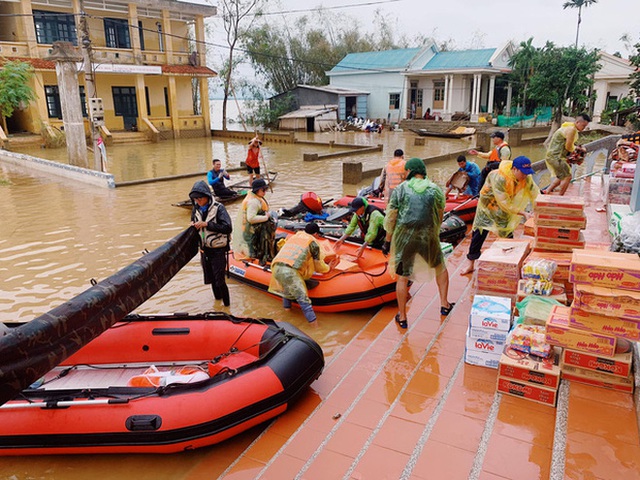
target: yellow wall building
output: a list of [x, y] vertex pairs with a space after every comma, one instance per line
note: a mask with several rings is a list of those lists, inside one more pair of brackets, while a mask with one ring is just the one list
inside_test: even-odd
[[[208, 78], [217, 74], [205, 66], [206, 58], [204, 18], [216, 15], [216, 7], [170, 0], [121, 1], [112, 0], [3, 0], [0, 4], [0, 65], [6, 61], [19, 60], [31, 63], [36, 70], [32, 86], [38, 99], [26, 108], [18, 110], [7, 121], [8, 133], [31, 132], [40, 134], [43, 124], [59, 128], [63, 125], [55, 62], [47, 59], [54, 41], [67, 41], [82, 47], [81, 20], [86, 19], [97, 92], [86, 92], [82, 62], [78, 64], [80, 91], [84, 110], [86, 106], [85, 96], [95, 96], [103, 99], [105, 127], [101, 132], [103, 137], [119, 131], [141, 131], [156, 139], [204, 136], [210, 136], [210, 120], [208, 90]], [[85, 110], [85, 130], [90, 132]]]

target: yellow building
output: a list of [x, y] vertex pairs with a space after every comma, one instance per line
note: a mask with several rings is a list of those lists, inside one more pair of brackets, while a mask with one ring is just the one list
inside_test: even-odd
[[[208, 78], [217, 74], [205, 66], [206, 54], [204, 18], [217, 14], [215, 7], [172, 0], [1, 0], [0, 5], [0, 64], [14, 59], [31, 63], [35, 69], [33, 85], [37, 100], [26, 108], [17, 110], [7, 121], [8, 133], [29, 132], [40, 134], [43, 123], [60, 128], [62, 121], [55, 62], [47, 59], [54, 41], [66, 41], [82, 46], [81, 20], [86, 18], [95, 75], [96, 96], [103, 99], [105, 125], [100, 134], [106, 138], [119, 131], [141, 131], [154, 140], [172, 138], [210, 136]], [[89, 128], [86, 110], [83, 65], [78, 65], [80, 90], [87, 133]]]

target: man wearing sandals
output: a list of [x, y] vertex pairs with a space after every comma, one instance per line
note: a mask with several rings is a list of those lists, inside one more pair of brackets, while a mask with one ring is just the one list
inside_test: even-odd
[[401, 328], [407, 328], [407, 308], [409, 281], [429, 282], [435, 277], [438, 288], [441, 306], [440, 315], [448, 315], [454, 304], [448, 301], [449, 278], [444, 256], [440, 247], [439, 233], [445, 206], [445, 196], [441, 189], [426, 177], [426, 167], [420, 158], [412, 158], [406, 163], [407, 179], [394, 190], [387, 207], [384, 225], [386, 237], [383, 253], [390, 253], [389, 267], [392, 274], [398, 275], [396, 289], [399, 311], [394, 319]]

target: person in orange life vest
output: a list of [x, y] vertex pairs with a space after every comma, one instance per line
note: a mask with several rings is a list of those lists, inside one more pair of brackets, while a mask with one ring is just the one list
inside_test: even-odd
[[233, 251], [236, 258], [257, 258], [262, 265], [271, 261], [275, 255], [274, 246], [277, 217], [276, 212], [271, 211], [265, 197], [268, 186], [264, 179], [255, 179], [252, 184], [252, 189], [243, 201], [237, 218], [235, 227], [239, 234], [233, 237]]
[[281, 217], [294, 217], [301, 214], [309, 213], [315, 215], [321, 215], [323, 212], [324, 206], [320, 197], [315, 192], [306, 192], [301, 195], [301, 200], [297, 205], [289, 209], [282, 208], [278, 210], [278, 215]]
[[254, 180], [260, 178], [260, 165], [259, 161], [261, 154], [261, 149], [262, 141], [260, 141], [258, 136], [255, 136], [249, 143], [249, 147], [246, 159], [245, 161], [248, 174], [249, 174], [249, 185], [253, 185], [252, 184]]
[[360, 231], [360, 235], [363, 240], [363, 244], [356, 252], [356, 258], [360, 257], [369, 244], [376, 248], [382, 248], [386, 235], [383, 224], [385, 219], [384, 211], [374, 205], [370, 205], [366, 199], [362, 197], [356, 197], [351, 204], [351, 211], [353, 214], [349, 226], [345, 229], [345, 233], [339, 239], [334, 246], [334, 250], [337, 250], [344, 242], [346, 238], [354, 233], [357, 227]]
[[469, 154], [477, 156], [488, 160], [486, 165], [482, 170], [479, 188], [482, 188], [489, 172], [498, 168], [502, 160], [510, 160], [511, 156], [511, 151], [509, 145], [504, 140], [504, 133], [500, 131], [496, 131], [490, 135], [494, 148], [489, 153], [483, 152], [479, 152], [476, 150], [469, 150]]
[[337, 257], [329, 264], [325, 263], [323, 250], [317, 241], [320, 231], [317, 223], [311, 222], [305, 226], [304, 231], [300, 231], [288, 238], [272, 262], [272, 276], [268, 291], [283, 298], [283, 307], [287, 310], [291, 308], [291, 301], [295, 300], [300, 306], [305, 317], [309, 323], [316, 321], [316, 316], [311, 304], [305, 280], [310, 279], [315, 272], [322, 273], [328, 272], [338, 261]]
[[225, 281], [226, 257], [229, 250], [229, 237], [232, 231], [231, 220], [224, 206], [214, 200], [209, 187], [205, 181], [199, 181], [194, 184], [189, 196], [193, 204], [191, 219], [191, 225], [199, 231], [201, 262], [204, 275], [204, 283], [211, 285], [215, 300], [223, 300], [224, 307], [230, 305], [229, 291]]
[[389, 200], [392, 192], [400, 183], [405, 180], [406, 176], [404, 153], [402, 149], [396, 149], [394, 152], [394, 156], [382, 170], [381, 177], [380, 186], [374, 191], [374, 195], [379, 196], [382, 192], [385, 199]]

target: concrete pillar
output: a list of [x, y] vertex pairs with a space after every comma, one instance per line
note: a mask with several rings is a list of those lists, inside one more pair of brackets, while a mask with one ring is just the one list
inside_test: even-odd
[[476, 110], [476, 114], [480, 114], [481, 107], [481, 103], [482, 83], [482, 74], [478, 74], [478, 84], [477, 95]]
[[69, 42], [54, 42], [51, 54], [47, 59], [56, 61], [56, 70], [65, 135], [69, 160], [69, 164], [85, 168], [90, 168], [88, 158], [84, 122], [81, 105], [78, 80], [77, 63], [82, 61], [83, 57], [76, 48]]
[[170, 16], [170, 12], [164, 8], [162, 11], [162, 23], [166, 60], [167, 65], [173, 63], [173, 41], [171, 25]]
[[496, 77], [497, 76], [493, 75], [490, 77], [489, 90], [488, 105], [487, 112], [491, 114], [492, 112], [493, 114], [493, 109], [495, 90], [495, 85]]
[[596, 98], [593, 109], [593, 121], [598, 123], [601, 121], [601, 117], [602, 113], [606, 108], [607, 99], [608, 95], [608, 82], [605, 80], [600, 80], [594, 83], [593, 89], [596, 95]]
[[134, 3], [128, 3], [128, 20], [130, 27], [130, 34], [131, 44], [133, 52], [134, 57], [138, 62], [142, 62], [142, 55], [140, 37], [140, 32], [138, 26], [138, 18], [137, 5]]
[[472, 96], [471, 107], [471, 115], [475, 115], [476, 113], [477, 92], [478, 86], [478, 75], [474, 73], [473, 80]]
[[176, 83], [176, 78], [173, 76], [168, 76], [168, 88], [170, 108], [170, 112], [173, 128], [173, 134], [174, 138], [180, 138], [180, 124], [178, 102], [178, 97]]
[[20, 12], [22, 15], [22, 21], [30, 57], [39, 58], [38, 47], [36, 36], [34, 20], [32, 15], [33, 13], [30, 1], [20, 1]]
[[512, 86], [511, 82], [508, 83], [507, 92], [507, 96], [506, 105], [505, 107], [506, 111], [505, 115], [510, 115], [511, 110], [512, 96]]
[[36, 97], [35, 101], [37, 113], [33, 118], [32, 132], [40, 132], [40, 126], [37, 119], [41, 119], [44, 123], [48, 121], [48, 113], [44, 88], [45, 85], [43, 76], [41, 72], [36, 71], [32, 83]]
[[404, 94], [400, 98], [400, 105], [399, 107], [400, 111], [398, 121], [408, 118], [410, 111], [409, 107], [410, 103], [409, 99], [410, 95], [410, 82], [408, 77], [405, 77], [404, 82], [404, 86], [403, 90]]
[[203, 119], [203, 124], [204, 132], [207, 137], [211, 136], [211, 120], [209, 98], [208, 82], [208, 78], [200, 78], [199, 80], [200, 98], [201, 112]]
[[201, 15], [196, 15], [195, 20], [195, 35], [197, 43], [196, 43], [195, 47], [198, 53], [199, 61], [200, 65], [206, 65], [206, 44], [204, 43], [205, 39], [205, 32], [204, 17]]
[[449, 75], [445, 75], [445, 81], [444, 90], [443, 95], [444, 93], [443, 109], [443, 113], [448, 113], [449, 111], [448, 107], [449, 97]]
[[147, 113], [147, 105], [145, 91], [145, 82], [143, 74], [136, 74], [135, 77], [136, 95], [138, 114], [138, 118], [142, 121], [137, 122], [140, 130], [146, 130], [147, 128], [146, 123], [142, 119], [148, 118]]

